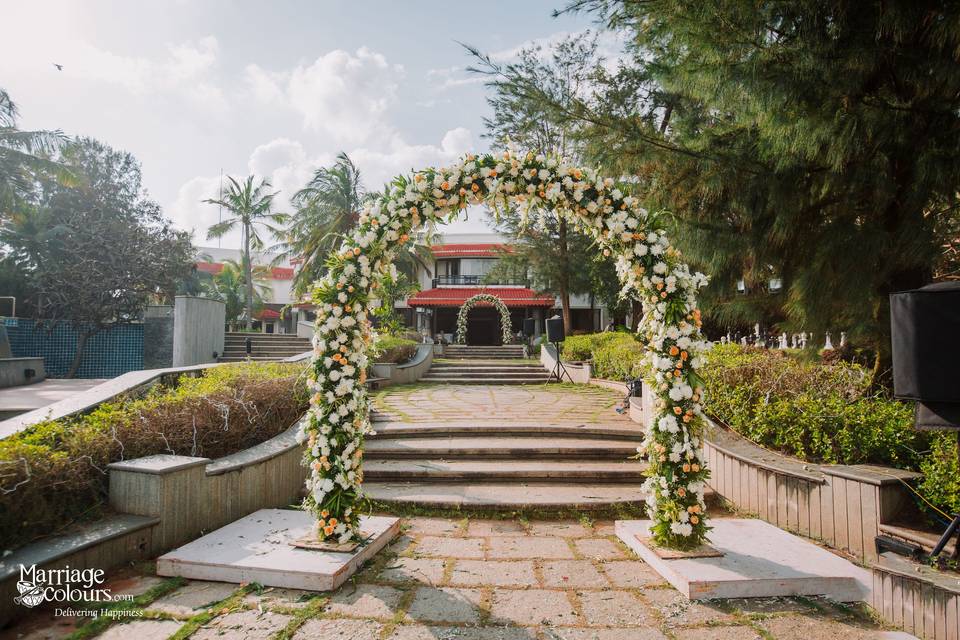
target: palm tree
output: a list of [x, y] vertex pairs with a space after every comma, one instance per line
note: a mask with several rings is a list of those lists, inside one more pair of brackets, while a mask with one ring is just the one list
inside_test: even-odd
[[326, 257], [335, 249], [341, 237], [352, 227], [363, 204], [368, 197], [362, 184], [360, 173], [346, 153], [340, 152], [333, 167], [319, 167], [304, 188], [295, 193], [291, 201], [296, 209], [286, 233], [285, 241], [279, 246], [283, 251], [282, 256], [301, 261], [293, 282], [295, 294], [300, 298], [308, 291], [311, 283], [321, 275]]
[[[246, 274], [247, 270], [243, 260], [239, 263], [232, 260], [226, 260], [221, 271], [214, 275], [211, 280], [206, 286], [208, 297], [224, 302], [227, 323], [233, 328], [244, 312], [247, 287]], [[270, 278], [270, 271], [269, 267], [259, 265], [252, 267], [253, 281], [253, 308], [258, 309], [263, 306], [263, 299], [270, 294], [271, 289], [268, 283]]]
[[61, 131], [23, 131], [17, 128], [18, 109], [6, 91], [0, 88], [0, 212], [6, 213], [12, 210], [16, 203], [26, 198], [33, 189], [37, 176], [45, 174], [51, 175], [64, 182], [69, 182], [71, 175], [64, 166], [50, 159], [67, 139]]
[[276, 225], [285, 223], [287, 219], [286, 214], [272, 212], [273, 202], [278, 192], [268, 193], [271, 186], [270, 182], [263, 178], [254, 186], [254, 176], [250, 175], [241, 183], [232, 177], [228, 178], [230, 183], [226, 192], [218, 199], [208, 199], [203, 202], [221, 206], [233, 215], [210, 227], [207, 234], [208, 239], [219, 238], [240, 225], [242, 230], [242, 263], [244, 268], [246, 291], [245, 298], [246, 320], [246, 328], [252, 331], [253, 315], [254, 282], [251, 255], [251, 249], [261, 250], [264, 246], [257, 227], [263, 226], [277, 238], [282, 233]]

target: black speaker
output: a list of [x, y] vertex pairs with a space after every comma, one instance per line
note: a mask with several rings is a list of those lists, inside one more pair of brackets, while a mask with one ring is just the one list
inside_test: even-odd
[[535, 332], [535, 325], [536, 323], [534, 318], [526, 318], [523, 322], [523, 332], [524, 336], [528, 337], [532, 337]]
[[914, 290], [890, 294], [894, 393], [895, 397], [926, 403], [960, 403], [960, 385], [956, 381], [960, 356], [960, 283], [949, 282], [930, 285]]
[[564, 327], [562, 318], [555, 316], [546, 320], [546, 332], [548, 342], [555, 343], [562, 342], [564, 339]]

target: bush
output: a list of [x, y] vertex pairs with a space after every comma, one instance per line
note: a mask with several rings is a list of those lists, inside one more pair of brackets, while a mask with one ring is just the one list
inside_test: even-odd
[[409, 361], [416, 353], [418, 346], [418, 342], [407, 338], [390, 335], [381, 335], [377, 341], [374, 361], [380, 363], [393, 363], [400, 364]]
[[246, 363], [209, 368], [199, 377], [181, 377], [174, 388], [157, 385], [141, 398], [118, 399], [101, 405], [89, 414], [41, 423], [0, 442], [0, 549], [9, 549], [43, 535], [59, 532], [76, 520], [96, 515], [104, 506], [107, 490], [107, 463], [161, 453], [216, 458], [253, 446], [284, 431], [297, 421], [309, 405], [304, 365], [281, 363]]
[[632, 333], [624, 332], [607, 332], [567, 337], [561, 348], [562, 359], [569, 361], [578, 361], [593, 360], [593, 373], [595, 377], [613, 380], [623, 380], [641, 375], [640, 362], [643, 356], [643, 346], [636, 339]]
[[860, 367], [840, 361], [830, 365], [804, 361], [780, 351], [741, 347], [734, 345], [718, 345], [710, 352], [707, 366], [701, 371], [707, 387], [704, 409], [719, 420], [758, 444], [813, 462], [848, 464], [870, 463], [917, 469], [929, 444], [929, 435], [912, 430], [912, 407], [899, 401], [866, 395], [871, 381], [869, 373]]

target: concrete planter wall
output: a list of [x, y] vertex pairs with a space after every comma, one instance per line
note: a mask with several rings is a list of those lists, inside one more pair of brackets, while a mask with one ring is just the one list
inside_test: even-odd
[[224, 350], [225, 328], [225, 303], [215, 300], [185, 296], [176, 296], [174, 309], [172, 365], [176, 367], [215, 362], [217, 357], [213, 354], [222, 354]]
[[403, 384], [410, 384], [418, 381], [429, 370], [434, 358], [436, 345], [430, 344], [422, 344], [417, 347], [417, 352], [411, 360], [403, 364], [387, 363], [374, 363], [371, 368], [374, 376], [383, 379], [378, 382], [379, 387]]
[[43, 381], [46, 376], [43, 357], [22, 357], [14, 358], [0, 358], [0, 388], [4, 388], [25, 385]]
[[130, 562], [152, 558], [196, 537], [262, 508], [283, 507], [298, 503], [307, 471], [301, 464], [302, 450], [295, 440], [296, 424], [282, 434], [249, 449], [215, 460], [184, 456], [160, 455], [109, 464], [109, 504], [118, 514], [93, 523], [75, 534], [49, 538], [21, 548], [0, 561], [0, 625], [29, 610], [13, 603], [21, 565], [48, 568], [97, 568], [107, 570]]

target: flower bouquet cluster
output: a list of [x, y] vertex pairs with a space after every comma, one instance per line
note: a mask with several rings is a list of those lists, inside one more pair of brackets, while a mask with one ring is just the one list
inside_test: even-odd
[[517, 206], [523, 218], [547, 212], [563, 217], [594, 238], [605, 255], [614, 255], [624, 295], [641, 301], [644, 314], [639, 336], [648, 348], [646, 363], [650, 382], [656, 394], [656, 414], [638, 451], [649, 460], [648, 503], [655, 541], [665, 546], [688, 548], [703, 542], [707, 529], [703, 495], [706, 473], [701, 446], [703, 384], [695, 371], [707, 346], [702, 336], [695, 294], [707, 281], [701, 274], [692, 274], [657, 226], [657, 218], [642, 208], [638, 199], [619, 190], [611, 178], [603, 178], [594, 170], [572, 166], [557, 158], [529, 153], [520, 155], [510, 152], [466, 156], [449, 168], [427, 169], [395, 180], [381, 197], [361, 212], [357, 226], [328, 261], [328, 274], [316, 283], [312, 295], [318, 312], [311, 379], [313, 394], [309, 420], [305, 421], [299, 438], [306, 443], [306, 461], [310, 469], [305, 506], [318, 515], [318, 536], [347, 542], [357, 537], [363, 439], [370, 431], [368, 401], [364, 387], [367, 352], [375, 339], [367, 317], [380, 304], [376, 297], [382, 279], [392, 277], [394, 256], [427, 223], [452, 221], [468, 204], [486, 203], [495, 208]]
[[511, 320], [509, 310], [500, 298], [492, 294], [486, 293], [479, 293], [464, 301], [459, 310], [456, 323], [456, 330], [455, 343], [460, 344], [466, 344], [467, 334], [467, 318], [470, 310], [479, 303], [489, 303], [499, 310], [503, 345], [512, 342]]

